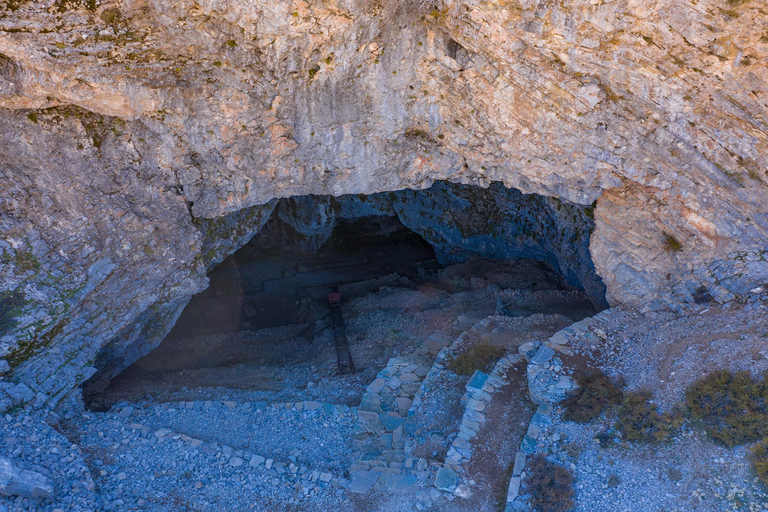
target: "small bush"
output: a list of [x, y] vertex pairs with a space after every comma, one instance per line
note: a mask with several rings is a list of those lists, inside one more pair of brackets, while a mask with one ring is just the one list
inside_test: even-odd
[[756, 381], [747, 371], [734, 373], [727, 370], [718, 370], [692, 384], [686, 391], [686, 401], [693, 417], [702, 420], [705, 428], [712, 437], [730, 447], [755, 441], [763, 437], [768, 430], [768, 411], [766, 407], [766, 398], [768, 398], [768, 387], [764, 381]]
[[614, 381], [599, 369], [577, 372], [574, 377], [580, 387], [562, 403], [565, 409], [563, 416], [565, 420], [585, 423], [597, 417], [609, 407], [621, 403], [623, 393], [621, 389], [624, 383], [620, 380]]
[[484, 370], [503, 357], [506, 351], [503, 347], [491, 345], [486, 342], [480, 342], [469, 350], [454, 357], [450, 357], [448, 361], [448, 368], [455, 373], [461, 375], [471, 375], [477, 370]]
[[675, 252], [679, 251], [683, 249], [683, 244], [672, 235], [668, 233], [664, 232], [664, 241], [665, 239], [664, 246], [665, 250], [671, 252]]
[[656, 408], [649, 403], [651, 395], [649, 391], [626, 393], [618, 411], [617, 429], [622, 433], [623, 438], [629, 441], [652, 443], [664, 441], [668, 438], [672, 427], [673, 419], [672, 415], [660, 414]]
[[681, 471], [675, 468], [668, 468], [667, 470], [667, 474], [668, 478], [672, 481], [677, 482], [682, 480], [683, 476]]
[[574, 507], [574, 482], [573, 473], [568, 469], [550, 462], [540, 455], [534, 455], [527, 464], [525, 484], [527, 490], [531, 495], [531, 506], [539, 512], [564, 512]]
[[114, 8], [108, 8], [103, 11], [100, 16], [101, 20], [108, 25], [113, 25], [121, 21], [122, 17], [120, 11]]
[[764, 485], [768, 486], [768, 438], [765, 438], [758, 444], [751, 448], [751, 454], [750, 458], [753, 470], [758, 478]]

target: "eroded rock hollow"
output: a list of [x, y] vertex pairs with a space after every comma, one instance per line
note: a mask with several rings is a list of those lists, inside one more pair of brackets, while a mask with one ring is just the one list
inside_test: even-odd
[[[335, 196], [408, 190], [386, 206], [408, 216], [409, 197], [441, 180], [531, 195], [531, 212], [542, 206], [588, 207], [595, 224], [588, 243], [596, 275], [585, 281], [585, 268], [560, 264], [560, 270], [590, 292], [597, 275], [605, 283], [607, 302], [653, 309], [686, 307], [704, 301], [727, 302], [768, 280], [766, 260], [768, 138], [766, 131], [768, 17], [761, 2], [658, 0], [481, 2], [450, 0], [426, 8], [414, 3], [347, 1], [306, 2], [19, 0], [3, 3], [0, 21], [0, 355], [4, 374], [0, 410], [21, 403], [52, 406], [93, 373], [95, 356], [107, 345], [136, 346], [137, 340], [161, 340], [191, 296], [207, 287], [206, 271], [248, 241], [268, 221], [280, 198], [311, 194]], [[571, 250], [538, 224], [532, 228], [553, 259]], [[484, 243], [501, 252], [516, 245], [507, 232], [490, 230]], [[430, 216], [428, 206], [410, 228], [425, 233], [446, 222]], [[504, 215], [494, 202], [466, 199], [470, 209]]]
[[[211, 277], [212, 287], [192, 299], [175, 325], [176, 316], [168, 318], [147, 315], [143, 331], [136, 324], [107, 343], [100, 351], [95, 363], [98, 372], [91, 380], [89, 393], [101, 388], [119, 372], [158, 346], [163, 337], [156, 333], [170, 331], [172, 337], [189, 337], [312, 322], [314, 307], [302, 301], [320, 298], [320, 309], [330, 286], [373, 279], [371, 291], [390, 281], [374, 279], [390, 274], [409, 275], [409, 263], [431, 261], [438, 266], [462, 263], [472, 258], [489, 258], [502, 261], [535, 260], [544, 262], [562, 276], [565, 284], [573, 290], [582, 290], [597, 311], [606, 306], [604, 285], [596, 273], [589, 252], [589, 241], [594, 225], [592, 208], [562, 203], [556, 199], [524, 194], [496, 183], [487, 188], [438, 182], [428, 189], [401, 191], [368, 195], [304, 196], [279, 200], [260, 231], [226, 268]], [[295, 254], [316, 254], [320, 248], [328, 255], [322, 259], [305, 261]], [[420, 237], [409, 244], [382, 245], [382, 241], [411, 240], [407, 234]], [[332, 235], [340, 226], [347, 234], [332, 240]], [[354, 249], [358, 246], [368, 246], [362, 251]], [[434, 270], [431, 264], [422, 270]]]

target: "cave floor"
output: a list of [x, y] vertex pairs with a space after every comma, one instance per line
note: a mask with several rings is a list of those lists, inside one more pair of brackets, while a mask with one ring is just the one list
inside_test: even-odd
[[[325, 294], [309, 306], [315, 311], [308, 323], [287, 325], [255, 331], [248, 330], [183, 338], [169, 337], [157, 348], [115, 378], [108, 389], [95, 398], [91, 408], [105, 409], [123, 400], [137, 401], [149, 394], [156, 401], [212, 399], [219, 396], [246, 399], [251, 396], [270, 401], [318, 400], [357, 406], [365, 389], [391, 357], [412, 352], [422, 340], [463, 313], [474, 309], [483, 317], [496, 312], [498, 299], [496, 290], [535, 290], [549, 295], [528, 303], [538, 313], [559, 314], [577, 320], [594, 313], [594, 308], [582, 294], [574, 297], [559, 275], [538, 262], [523, 260], [510, 264], [489, 260], [479, 259], [441, 269], [438, 276], [430, 279], [393, 274], [340, 287], [344, 300], [342, 308], [350, 350], [357, 370], [354, 375], [338, 375], [329, 312]], [[531, 331], [530, 336], [543, 336], [547, 328]], [[490, 284], [493, 296], [485, 291]]]

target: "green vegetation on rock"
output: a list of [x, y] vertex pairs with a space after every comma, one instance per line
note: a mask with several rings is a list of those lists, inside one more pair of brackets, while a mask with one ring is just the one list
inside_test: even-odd
[[624, 382], [620, 379], [614, 380], [597, 368], [575, 373], [574, 378], [579, 386], [575, 392], [569, 396], [563, 404], [565, 408], [564, 419], [580, 423], [586, 423], [597, 417], [610, 407], [619, 405], [623, 397], [622, 387]]
[[683, 246], [681, 242], [672, 235], [668, 233], [664, 232], [664, 250], [671, 252], [676, 252], [682, 250]]
[[618, 410], [618, 416], [617, 427], [625, 440], [633, 442], [655, 443], [667, 440], [673, 428], [679, 428], [682, 423], [682, 414], [677, 412], [673, 414], [668, 413], [662, 414], [658, 412], [657, 408], [650, 403], [651, 393], [647, 391], [626, 393]]
[[764, 485], [768, 486], [768, 436], [751, 448], [750, 459], [752, 464], [753, 470], [758, 478]]
[[[623, 439], [632, 442], [654, 443], [666, 440], [674, 428], [680, 428], [684, 417], [677, 407], [672, 413], [661, 413], [650, 403], [651, 393], [647, 391], [633, 392], [625, 392], [621, 389], [624, 385], [623, 379], [612, 379], [597, 368], [576, 373], [574, 377], [580, 387], [562, 403], [565, 408], [564, 419], [581, 423], [589, 422], [604, 412], [616, 408], [616, 422], [615, 427], [622, 435]], [[602, 434], [601, 444], [607, 445], [607, 441], [611, 436]]]
[[471, 375], [477, 370], [485, 370], [494, 363], [504, 356], [506, 350], [502, 347], [492, 345], [486, 342], [481, 342], [470, 349], [456, 356], [448, 358], [448, 368], [455, 373], [461, 375]]

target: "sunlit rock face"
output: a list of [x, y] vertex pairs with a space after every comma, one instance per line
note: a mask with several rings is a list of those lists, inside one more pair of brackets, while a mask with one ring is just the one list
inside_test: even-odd
[[[605, 283], [609, 302], [647, 308], [678, 308], [706, 299], [728, 301], [767, 281], [768, 129], [767, 102], [768, 13], [758, 0], [606, 0], [478, 2], [447, 0], [432, 10], [402, 2], [348, 1], [337, 2], [200, 0], [192, 1], [13, 0], [0, 5], [0, 295], [0, 353], [13, 367], [6, 379], [29, 387], [14, 393], [37, 405], [54, 404], [87, 376], [100, 347], [119, 338], [128, 347], [139, 337], [156, 337], [171, 325], [190, 295], [206, 286], [205, 271], [259, 231], [279, 198], [309, 194], [340, 195], [428, 188], [436, 179], [483, 185], [498, 182], [517, 190], [583, 206], [596, 202], [590, 248], [596, 271]], [[0, 406], [19, 401], [0, 394]]]

